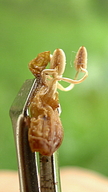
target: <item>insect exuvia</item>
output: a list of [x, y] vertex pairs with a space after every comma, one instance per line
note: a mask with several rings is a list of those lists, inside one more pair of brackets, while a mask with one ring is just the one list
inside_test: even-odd
[[[86, 70], [87, 66], [87, 53], [86, 48], [82, 46], [83, 47], [80, 47], [76, 55], [75, 61], [74, 62], [77, 72], [74, 80], [69, 78], [62, 77], [63, 74], [65, 69], [66, 61], [65, 54], [62, 49], [56, 49], [53, 54], [51, 56], [50, 51], [48, 51], [38, 54], [38, 56], [29, 63], [29, 68], [37, 80], [37, 86], [34, 95], [31, 99], [29, 106], [29, 125], [28, 138], [30, 146], [32, 152], [39, 152], [43, 155], [51, 156], [59, 147], [61, 145], [63, 138], [63, 130], [61, 121], [59, 116], [58, 109], [60, 105], [58, 95], [57, 89], [59, 89], [63, 91], [67, 91], [71, 90], [74, 86], [74, 84], [77, 84], [82, 82], [88, 75], [88, 71]], [[65, 88], [58, 82], [62, 80], [71, 84], [67, 87]], [[77, 77], [79, 72], [83, 72], [85, 73], [83, 77], [79, 80], [77, 80]], [[46, 69], [46, 67], [49, 62], [50, 66], [50, 67]]]

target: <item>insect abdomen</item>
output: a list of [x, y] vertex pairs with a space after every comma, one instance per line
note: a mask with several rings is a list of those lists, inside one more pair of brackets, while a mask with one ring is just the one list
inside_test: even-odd
[[50, 110], [48, 110], [46, 116], [44, 115], [40, 115], [39, 114], [38, 119], [32, 118], [31, 119], [30, 125], [29, 132], [28, 136], [30, 145], [32, 152], [39, 152], [43, 155], [51, 156], [58, 148], [61, 144], [63, 137], [63, 131], [62, 126], [57, 110], [53, 111], [49, 106]]

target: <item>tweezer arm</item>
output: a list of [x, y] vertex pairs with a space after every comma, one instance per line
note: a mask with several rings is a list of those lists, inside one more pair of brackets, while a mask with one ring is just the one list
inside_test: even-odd
[[16, 146], [17, 155], [18, 165], [19, 178], [20, 186], [20, 191], [23, 192], [39, 192], [39, 186], [38, 175], [36, 167], [36, 164], [37, 160], [34, 153], [31, 152], [28, 142], [28, 128], [24, 122], [24, 117], [25, 119], [27, 109], [26, 109], [28, 101], [31, 96], [32, 92], [36, 85], [36, 80], [26, 80], [18, 94], [13, 103], [10, 110], [10, 114], [12, 122], [14, 133], [15, 140]]
[[40, 154], [39, 153], [40, 159], [40, 182], [41, 192], [61, 192], [60, 177], [58, 163], [58, 156], [57, 152], [58, 154], [57, 150], [52, 156], [44, 156]]

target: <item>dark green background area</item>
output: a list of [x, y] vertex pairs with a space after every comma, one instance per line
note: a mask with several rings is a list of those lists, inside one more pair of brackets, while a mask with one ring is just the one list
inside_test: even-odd
[[108, 98], [108, 20], [108, 1], [92, 0], [75, 1], [69, 0], [50, 0], [40, 1], [27, 0], [17, 1], [11, 0], [4, 1], [0, 1], [0, 169], [17, 169], [17, 165], [15, 147], [12, 127], [9, 115], [9, 109], [20, 88], [25, 80], [33, 78], [33, 76], [28, 69], [28, 65], [29, 61], [36, 57], [38, 53], [51, 50], [51, 54], [56, 48], [60, 48], [65, 51], [67, 59], [67, 64], [64, 76], [67, 77], [74, 78], [75, 72], [73, 64], [75, 55], [79, 47], [83, 45], [87, 48], [88, 54], [88, 66], [89, 76], [82, 84], [76, 85], [72, 91], [68, 92], [59, 91], [59, 94], [62, 111], [61, 118], [64, 129], [64, 138], [63, 143], [59, 150], [60, 166], [79, 166], [95, 170], [108, 176]]

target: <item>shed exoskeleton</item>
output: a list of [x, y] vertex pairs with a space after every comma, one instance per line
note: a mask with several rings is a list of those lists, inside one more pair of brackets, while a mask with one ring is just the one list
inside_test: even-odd
[[[41, 53], [34, 59], [29, 63], [29, 68], [33, 74], [37, 79], [37, 87], [32, 98], [31, 99], [29, 107], [29, 115], [30, 119], [29, 124], [28, 138], [31, 150], [34, 152], [39, 152], [43, 155], [51, 156], [59, 147], [61, 145], [63, 138], [63, 131], [62, 124], [60, 119], [58, 110], [60, 106], [58, 95], [57, 88], [63, 91], [67, 91], [71, 90], [74, 86], [74, 84], [77, 84], [82, 82], [88, 75], [88, 73], [86, 69], [87, 57], [87, 52], [85, 48], [86, 47], [80, 47], [80, 48], [77, 53], [75, 61], [75, 67], [77, 71], [77, 75], [74, 77], [77, 77], [79, 72], [83, 72], [86, 74], [79, 80], [67, 78], [62, 77], [63, 74], [65, 69], [66, 61], [65, 55], [62, 49], [56, 49], [53, 54], [52, 56], [49, 51], [48, 51]], [[67, 82], [71, 84], [68, 87], [64, 88], [58, 81], [62, 80]], [[46, 68], [49, 62], [50, 63], [50, 67], [46, 69]]]

